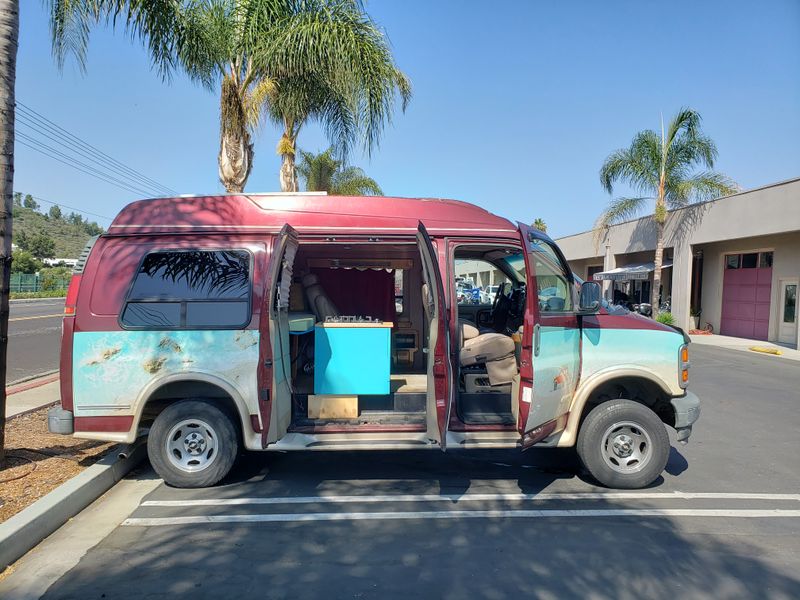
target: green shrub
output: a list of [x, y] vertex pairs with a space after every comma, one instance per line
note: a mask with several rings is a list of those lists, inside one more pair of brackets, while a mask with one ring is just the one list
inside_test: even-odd
[[41, 290], [45, 291], [49, 291], [65, 289], [68, 285], [73, 271], [68, 267], [46, 267], [39, 270], [41, 280]]
[[656, 321], [663, 324], [668, 325], [674, 325], [674, 318], [671, 312], [660, 312], [656, 317]]
[[48, 298], [60, 298], [66, 296], [66, 289], [60, 290], [31, 292], [10, 292], [10, 299], [25, 299]]

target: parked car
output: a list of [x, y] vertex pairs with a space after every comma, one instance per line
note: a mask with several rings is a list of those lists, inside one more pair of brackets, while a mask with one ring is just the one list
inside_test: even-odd
[[[88, 244], [71, 279], [65, 303], [60, 368], [61, 404], [49, 412], [49, 430], [86, 439], [131, 443], [146, 435], [148, 455], [157, 473], [170, 485], [184, 487], [213, 486], [229, 472], [240, 450], [328, 450], [575, 447], [590, 474], [604, 486], [636, 489], [652, 483], [665, 468], [671, 445], [664, 425], [676, 429], [678, 441], [686, 442], [700, 413], [698, 397], [689, 392], [689, 339], [674, 329], [634, 314], [613, 314], [601, 304], [598, 284], [586, 281], [576, 293], [575, 279], [557, 245], [544, 233], [463, 202], [289, 195], [233, 195], [146, 199], [125, 206], [106, 232]], [[485, 260], [509, 279], [493, 307], [458, 304], [457, 299], [469, 289], [452, 278], [455, 260]], [[395, 273], [402, 271], [403, 319], [396, 314]], [[522, 337], [519, 353], [512, 334]]]

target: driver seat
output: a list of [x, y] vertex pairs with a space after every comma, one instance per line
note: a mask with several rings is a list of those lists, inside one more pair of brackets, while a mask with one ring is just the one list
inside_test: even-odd
[[458, 325], [461, 344], [459, 359], [461, 367], [485, 366], [491, 386], [511, 383], [518, 372], [515, 354], [515, 343], [511, 337], [498, 333], [480, 333], [478, 329], [468, 321], [459, 319]]

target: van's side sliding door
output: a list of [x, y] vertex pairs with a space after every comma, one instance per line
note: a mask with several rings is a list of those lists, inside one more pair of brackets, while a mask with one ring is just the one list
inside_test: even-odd
[[[261, 313], [258, 376], [258, 403], [261, 422], [261, 436], [262, 448], [278, 440], [279, 433], [288, 426], [287, 417], [291, 420], [291, 368], [289, 356], [288, 321], [289, 293], [292, 276], [292, 269], [299, 242], [296, 231], [286, 223], [273, 241], [267, 270], [268, 276], [264, 292], [264, 301]], [[273, 341], [279, 352], [277, 357], [273, 351]]]
[[440, 444], [442, 450], [446, 450], [446, 435], [452, 404], [452, 366], [450, 362], [450, 352], [449, 329], [442, 276], [434, 247], [423, 223], [419, 221], [417, 239], [423, 264], [423, 273], [425, 296], [422, 301], [425, 305], [425, 312], [432, 321], [429, 331], [430, 339], [434, 340], [433, 357], [428, 356], [429, 363], [433, 359], [432, 365], [428, 366], [428, 376], [433, 378], [434, 394], [428, 392], [427, 419], [429, 436]]

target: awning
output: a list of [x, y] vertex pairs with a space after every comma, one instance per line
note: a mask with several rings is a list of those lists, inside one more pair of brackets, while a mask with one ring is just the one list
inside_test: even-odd
[[[647, 262], [645, 263], [637, 263], [628, 265], [603, 272], [596, 273], [592, 276], [595, 281], [609, 280], [614, 281], [639, 280], [648, 280], [655, 267], [654, 262]], [[672, 260], [665, 260], [662, 264], [662, 269], [672, 267]]]

